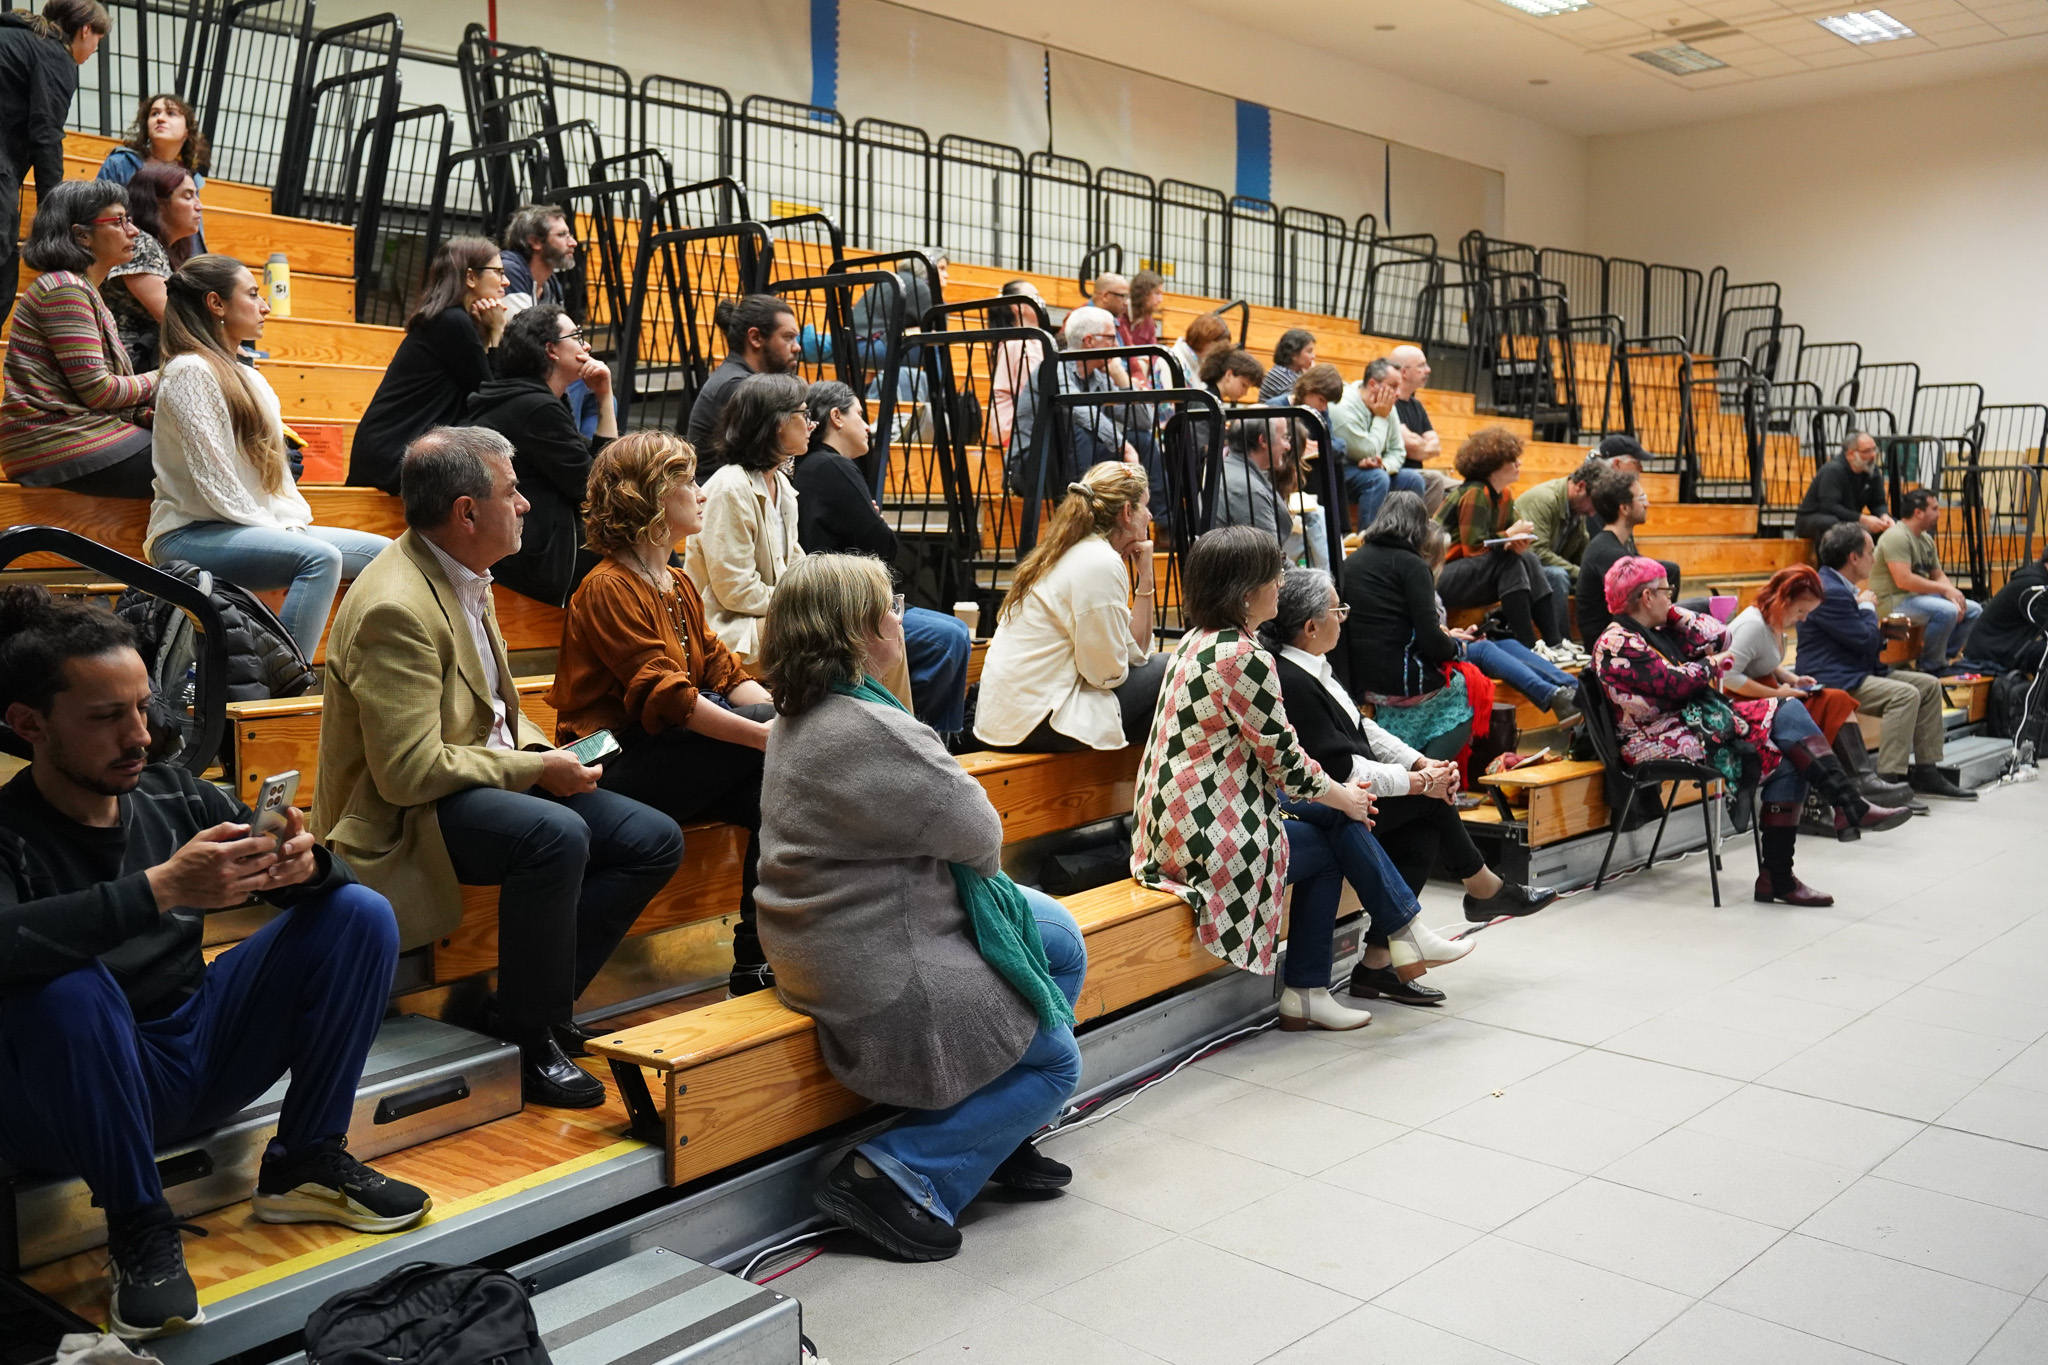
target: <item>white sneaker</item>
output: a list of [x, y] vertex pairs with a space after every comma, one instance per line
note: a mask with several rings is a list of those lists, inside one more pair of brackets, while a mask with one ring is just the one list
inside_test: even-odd
[[1338, 1003], [1327, 988], [1303, 989], [1284, 987], [1279, 1000], [1280, 1028], [1284, 1031], [1302, 1031], [1312, 1028], [1336, 1031], [1348, 1031], [1368, 1025], [1373, 1018], [1369, 1011], [1351, 1009]]

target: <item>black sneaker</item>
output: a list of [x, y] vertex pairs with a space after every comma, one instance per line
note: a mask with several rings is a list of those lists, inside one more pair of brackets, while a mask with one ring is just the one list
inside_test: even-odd
[[1922, 765], [1909, 768], [1907, 776], [1908, 785], [1913, 792], [1942, 799], [1973, 802], [1979, 799], [1976, 791], [1959, 787], [1949, 779], [1935, 765]]
[[206, 1320], [182, 1254], [181, 1234], [183, 1229], [167, 1205], [161, 1203], [111, 1232], [109, 1244], [110, 1325], [115, 1335], [130, 1341], [148, 1339], [200, 1325]]
[[1027, 1139], [995, 1169], [989, 1179], [1008, 1188], [1023, 1190], [1052, 1190], [1066, 1187], [1072, 1180], [1071, 1168], [1042, 1154]]
[[772, 966], [764, 963], [755, 965], [735, 965], [731, 971], [728, 984], [728, 998], [738, 998], [745, 995], [772, 989], [775, 985], [775, 975]]
[[356, 1160], [345, 1150], [344, 1139], [329, 1139], [300, 1157], [265, 1159], [252, 1202], [257, 1219], [270, 1223], [329, 1222], [364, 1232], [391, 1233], [417, 1224], [433, 1206], [430, 1196], [419, 1188], [385, 1176]]
[[848, 1152], [814, 1195], [814, 1205], [826, 1216], [865, 1237], [897, 1257], [912, 1261], [934, 1261], [950, 1258], [958, 1252], [962, 1241], [960, 1232], [916, 1204], [886, 1175], [863, 1176], [857, 1169], [858, 1154]]

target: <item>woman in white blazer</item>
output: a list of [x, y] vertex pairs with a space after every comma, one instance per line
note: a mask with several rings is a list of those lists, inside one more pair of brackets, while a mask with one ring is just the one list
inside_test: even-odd
[[791, 375], [755, 374], [736, 386], [721, 415], [719, 438], [725, 460], [705, 485], [704, 529], [690, 538], [685, 551], [685, 571], [703, 598], [709, 627], [744, 662], [752, 664], [757, 658], [761, 626], [777, 583], [790, 565], [804, 553], [798, 538], [797, 493], [786, 472], [795, 458], [806, 452], [812, 425], [806, 408], [806, 384]]

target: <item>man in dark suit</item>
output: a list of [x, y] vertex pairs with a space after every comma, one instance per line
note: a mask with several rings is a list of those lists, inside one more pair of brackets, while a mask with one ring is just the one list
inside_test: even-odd
[[1865, 586], [1876, 561], [1871, 534], [1857, 521], [1841, 521], [1822, 535], [1819, 550], [1824, 599], [1799, 625], [1797, 656], [1801, 670], [1825, 686], [1841, 688], [1855, 697], [1859, 710], [1879, 716], [1883, 729], [1877, 760], [1878, 775], [1887, 782], [1906, 781], [1914, 792], [1954, 800], [1976, 800], [1976, 793], [1959, 788], [1937, 770], [1944, 751], [1943, 694], [1939, 680], [1920, 672], [1889, 669], [1879, 661], [1883, 645], [1873, 594]]

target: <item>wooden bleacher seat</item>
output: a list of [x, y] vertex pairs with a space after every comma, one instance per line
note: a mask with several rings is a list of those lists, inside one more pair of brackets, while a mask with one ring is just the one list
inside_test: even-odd
[[[1496, 794], [1492, 815], [1480, 817], [1482, 822], [1518, 819], [1525, 821], [1526, 844], [1533, 849], [1608, 827], [1611, 816], [1606, 800], [1604, 767], [1596, 761], [1559, 760], [1479, 777], [1477, 782]], [[1668, 784], [1665, 797], [1679, 806], [1697, 803], [1697, 792], [1675, 791], [1677, 784]]]
[[[868, 1103], [834, 1081], [823, 1062], [812, 1020], [784, 1007], [771, 992], [760, 992], [592, 1040], [590, 1052], [611, 1060], [639, 1129], [664, 1143], [670, 1185], [706, 1175], [860, 1112]], [[1091, 959], [1075, 1014], [1084, 1022], [1198, 978], [1224, 965], [1196, 941], [1193, 913], [1179, 898], [1124, 880], [1063, 900], [1082, 927]], [[662, 1090], [650, 1100], [642, 1070], [655, 1073]]]

